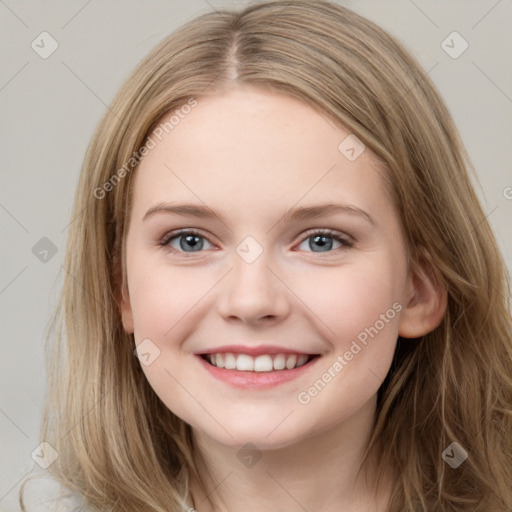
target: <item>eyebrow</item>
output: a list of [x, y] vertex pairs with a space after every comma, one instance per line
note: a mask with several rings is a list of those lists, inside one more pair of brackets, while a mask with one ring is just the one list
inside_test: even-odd
[[[365, 211], [353, 205], [333, 204], [323, 204], [320, 205], [292, 208], [282, 217], [282, 221], [287, 222], [308, 220], [338, 213], [343, 213], [361, 217], [375, 227], [376, 223], [372, 217]], [[219, 219], [224, 223], [224, 219], [209, 208], [205, 206], [189, 204], [158, 203], [147, 211], [142, 220], [144, 221], [158, 213], [164, 213], [204, 219]]]

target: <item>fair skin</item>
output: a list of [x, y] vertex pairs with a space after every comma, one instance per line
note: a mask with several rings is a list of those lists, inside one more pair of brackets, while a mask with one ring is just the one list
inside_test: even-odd
[[[336, 126], [309, 106], [289, 96], [248, 87], [238, 87], [198, 99], [198, 105], [145, 157], [135, 175], [133, 203], [126, 242], [127, 284], [121, 306], [124, 329], [133, 334], [137, 345], [148, 339], [161, 353], [150, 365], [142, 367], [152, 388], [169, 409], [192, 426], [195, 444], [203, 462], [199, 463], [200, 476], [208, 497], [194, 479], [191, 483], [191, 503], [198, 512], [269, 511], [383, 511], [390, 486], [374, 497], [362, 478], [354, 478], [371, 432], [378, 390], [389, 369], [398, 336], [414, 338], [433, 330], [440, 322], [446, 306], [446, 295], [432, 283], [413, 274], [408, 267], [400, 219], [369, 149], [351, 162], [337, 148], [351, 132]], [[318, 356], [297, 378], [266, 388], [240, 387], [213, 377], [198, 354], [229, 344], [257, 347], [263, 343]], [[372, 217], [340, 211], [306, 219], [283, 218], [291, 209], [322, 204], [353, 205]], [[160, 211], [143, 219], [147, 211], [158, 203], [206, 205], [217, 216], [202, 218]], [[249, 263], [236, 251], [247, 236], [255, 240], [262, 253]], [[344, 356], [365, 329], [378, 324], [377, 333], [349, 360]], [[257, 447], [258, 461], [249, 467], [237, 456], [247, 442]], [[195, 229], [201, 236], [173, 238], [164, 247], [158, 243], [167, 233], [182, 229]], [[308, 391], [330, 368], [332, 381], [315, 394]], [[319, 242], [314, 232], [328, 229], [353, 242], [351, 247], [327, 234]], [[342, 368], [332, 372], [338, 357], [345, 357]], [[387, 321], [375, 324], [384, 313]]]

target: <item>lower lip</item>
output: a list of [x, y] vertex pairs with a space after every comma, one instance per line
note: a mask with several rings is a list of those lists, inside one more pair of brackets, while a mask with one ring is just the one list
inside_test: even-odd
[[214, 377], [233, 386], [241, 388], [251, 388], [264, 389], [274, 387], [297, 378], [308, 372], [310, 368], [314, 366], [319, 358], [319, 356], [315, 356], [312, 360], [300, 367], [289, 370], [278, 370], [267, 372], [241, 371], [237, 370], [229, 370], [211, 365], [200, 356], [196, 355], [203, 367]]

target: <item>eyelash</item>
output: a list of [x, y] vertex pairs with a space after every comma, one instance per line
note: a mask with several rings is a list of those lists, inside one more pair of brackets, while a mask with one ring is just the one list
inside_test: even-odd
[[[300, 240], [299, 245], [309, 238], [320, 235], [337, 241], [341, 243], [342, 247], [327, 252], [327, 254], [338, 250], [352, 248], [354, 245], [354, 241], [344, 236], [340, 232], [329, 229], [313, 229], [306, 232]], [[169, 232], [159, 241], [159, 245], [168, 250], [169, 252], [186, 255], [185, 257], [193, 256], [194, 252], [189, 253], [172, 248], [169, 244], [171, 241], [185, 235], [191, 235], [206, 239], [210, 243], [211, 243], [206, 236], [197, 230], [191, 229], [184, 230]], [[315, 254], [322, 254], [321, 252], [319, 253], [312, 253]], [[205, 251], [197, 251], [201, 253]]]

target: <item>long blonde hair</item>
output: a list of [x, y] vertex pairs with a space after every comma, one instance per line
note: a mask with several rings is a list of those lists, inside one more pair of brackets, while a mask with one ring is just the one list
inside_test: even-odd
[[[379, 392], [375, 423], [367, 454], [397, 473], [387, 511], [494, 511], [512, 511], [512, 324], [509, 306], [510, 284], [497, 244], [471, 184], [468, 169], [477, 178], [445, 104], [426, 73], [400, 43], [376, 25], [348, 9], [326, 1], [277, 1], [251, 4], [240, 10], [215, 11], [198, 17], [161, 42], [133, 71], [105, 113], [89, 146], [81, 171], [69, 232], [63, 288], [48, 337], [48, 390], [40, 440], [51, 443], [60, 456], [47, 470], [66, 487], [84, 496], [92, 510], [165, 512], [184, 510], [189, 476], [196, 473], [190, 427], [166, 408], [150, 387], [133, 352], [134, 338], [123, 331], [119, 308], [121, 290], [126, 278], [124, 244], [131, 205], [132, 182], [140, 151], [164, 114], [234, 83], [264, 87], [299, 98], [357, 136], [385, 166], [413, 268], [426, 265], [439, 274], [448, 294], [447, 310], [440, 327], [419, 339], [398, 341], [394, 362]], [[443, 451], [456, 441], [470, 456], [455, 470], [442, 459]]]

